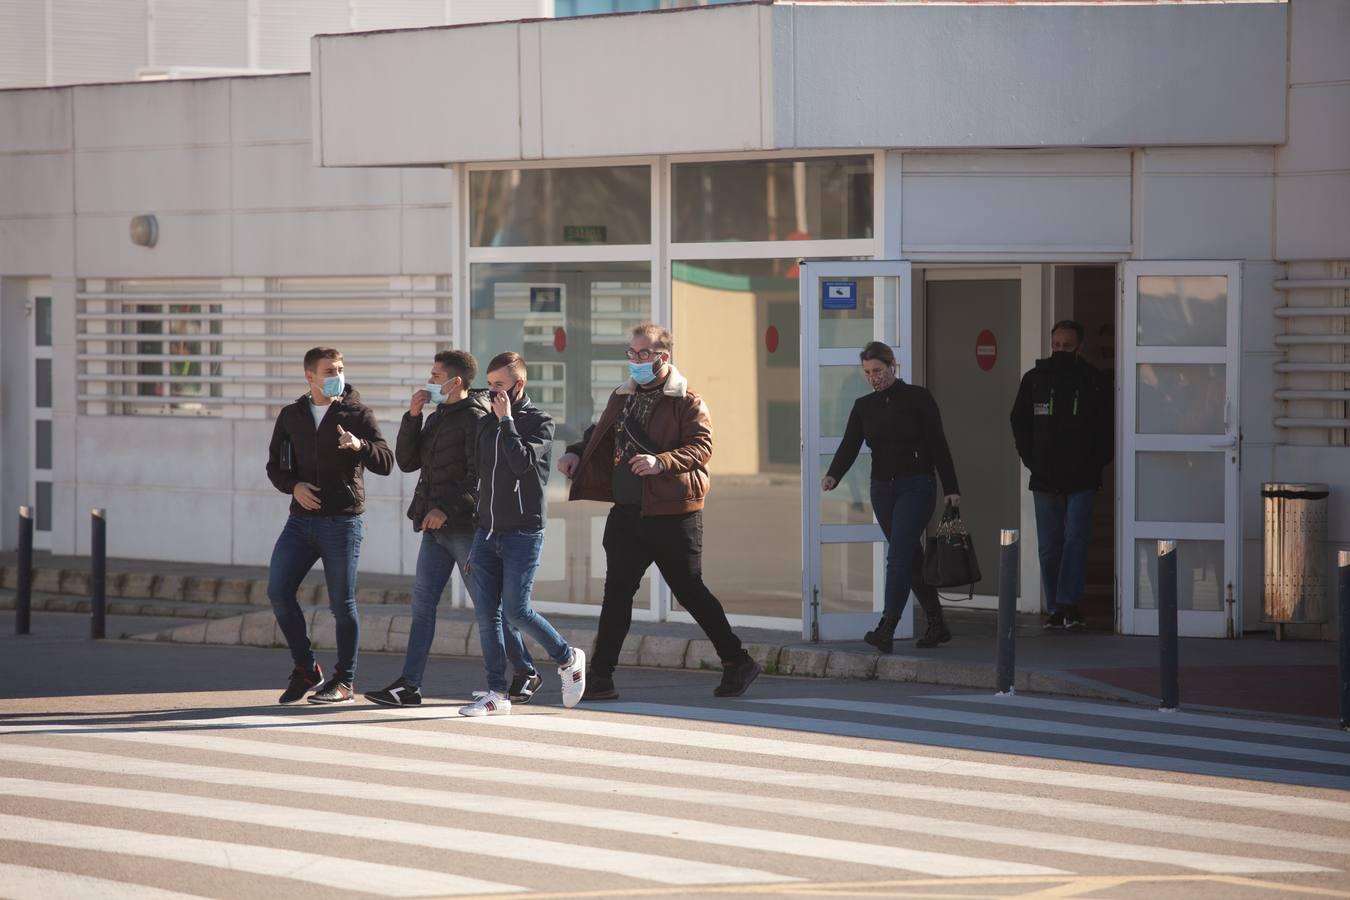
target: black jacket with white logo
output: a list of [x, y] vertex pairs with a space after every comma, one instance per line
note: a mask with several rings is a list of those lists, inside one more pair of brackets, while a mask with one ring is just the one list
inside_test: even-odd
[[512, 402], [512, 417], [500, 420], [490, 412], [479, 421], [476, 464], [478, 468], [478, 527], [491, 532], [541, 529], [545, 526], [547, 506], [545, 488], [549, 477], [554, 428], [553, 419], [531, 403], [527, 396]]

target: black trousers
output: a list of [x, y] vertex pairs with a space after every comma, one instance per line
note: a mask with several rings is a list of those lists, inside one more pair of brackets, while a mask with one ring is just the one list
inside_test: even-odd
[[642, 517], [637, 506], [615, 505], [608, 514], [603, 540], [607, 563], [603, 602], [591, 667], [597, 674], [612, 675], [631, 624], [634, 597], [648, 568], [654, 563], [670, 587], [675, 598], [694, 618], [724, 662], [735, 662], [746, 657], [741, 642], [732, 629], [721, 604], [702, 581], [703, 524], [701, 511], [674, 515]]

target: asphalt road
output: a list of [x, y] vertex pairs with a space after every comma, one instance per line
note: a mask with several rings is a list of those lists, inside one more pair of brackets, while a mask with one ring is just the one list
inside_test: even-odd
[[[35, 637], [0, 639], [0, 897], [426, 897], [513, 894], [525, 897], [805, 896], [1187, 898], [1350, 897], [1350, 735], [1305, 725], [1026, 696], [1007, 698], [919, 685], [762, 677], [744, 698], [725, 702], [711, 697], [716, 675], [681, 671], [621, 670], [619, 702], [562, 710], [553, 671], [535, 701], [502, 718], [466, 719], [455, 710], [483, 680], [476, 660], [432, 660], [425, 683], [429, 702], [419, 710], [275, 705], [290, 665], [282, 650], [87, 640], [84, 616], [37, 615]], [[398, 675], [401, 658], [363, 653], [357, 690], [381, 687]]]

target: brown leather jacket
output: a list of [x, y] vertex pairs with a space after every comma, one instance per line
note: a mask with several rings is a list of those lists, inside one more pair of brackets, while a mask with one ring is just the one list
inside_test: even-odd
[[[662, 451], [657, 456], [664, 468], [660, 474], [642, 478], [641, 515], [646, 516], [681, 514], [700, 510], [711, 485], [706, 465], [712, 454], [712, 426], [707, 406], [698, 394], [689, 390], [686, 379], [672, 365], [646, 428], [647, 435]], [[588, 428], [581, 441], [566, 448], [581, 458], [569, 494], [569, 500], [587, 499], [613, 502], [611, 480], [613, 468], [616, 420], [627, 400], [637, 389], [636, 383], [630, 379], [612, 393], [607, 405], [596, 424]]]

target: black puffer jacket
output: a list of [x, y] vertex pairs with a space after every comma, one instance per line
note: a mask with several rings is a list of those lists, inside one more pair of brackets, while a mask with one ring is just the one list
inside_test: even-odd
[[488, 414], [487, 391], [473, 391], [466, 399], [453, 403], [440, 404], [427, 416], [404, 413], [396, 443], [396, 458], [400, 469], [405, 472], [421, 471], [420, 477], [408, 513], [416, 531], [420, 531], [423, 519], [431, 509], [438, 509], [447, 516], [446, 530], [472, 530], [476, 523], [475, 507], [477, 495], [476, 445], [479, 419]]
[[1067, 494], [1100, 488], [1102, 468], [1112, 460], [1114, 447], [1114, 390], [1109, 380], [1079, 355], [1066, 358], [1050, 357], [1038, 360], [1034, 368], [1024, 375], [1010, 416], [1017, 452], [1030, 473], [1029, 487], [1032, 491]]
[[[360, 394], [348, 384], [342, 396], [333, 400], [316, 430], [308, 392], [282, 409], [274, 426], [266, 469], [269, 479], [279, 491], [291, 496], [297, 483], [305, 482], [319, 486], [322, 506], [319, 510], [306, 510], [293, 498], [289, 509], [292, 515], [304, 516], [358, 515], [364, 512], [365, 494], [363, 472], [367, 470], [379, 475], [388, 475], [393, 467], [393, 454], [382, 436], [372, 411], [360, 402]], [[355, 452], [338, 449], [339, 425], [362, 441], [361, 449]]]
[[512, 417], [501, 421], [491, 412], [479, 421], [477, 462], [480, 473], [478, 507], [479, 527], [490, 532], [540, 529], [545, 526], [547, 505], [545, 489], [549, 476], [554, 427], [553, 419], [537, 407], [526, 396], [512, 401]]

